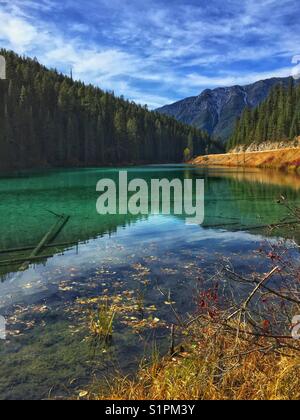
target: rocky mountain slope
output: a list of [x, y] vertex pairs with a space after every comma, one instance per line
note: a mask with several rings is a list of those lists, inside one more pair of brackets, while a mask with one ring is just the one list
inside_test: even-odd
[[175, 103], [158, 109], [157, 111], [163, 114], [174, 117], [184, 123], [189, 124], [207, 131], [211, 135], [225, 143], [231, 135], [234, 129], [236, 120], [242, 113], [246, 107], [254, 108], [267, 98], [272, 88], [279, 83], [288, 86], [290, 78], [273, 78], [264, 80], [245, 86], [235, 86], [226, 88], [219, 88], [212, 90], [208, 89], [204, 91], [198, 96], [185, 99]]

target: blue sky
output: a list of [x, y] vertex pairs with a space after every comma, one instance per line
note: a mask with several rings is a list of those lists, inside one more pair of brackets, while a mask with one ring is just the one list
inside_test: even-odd
[[74, 77], [101, 87], [153, 108], [189, 96], [197, 95], [206, 88], [250, 83], [260, 79], [276, 76], [289, 76], [292, 71], [292, 57], [300, 53], [300, 4], [299, 0], [141, 0], [16, 0], [0, 1], [0, 42], [1, 46], [32, 57], [36, 56], [43, 64], [67, 73], [73, 68]]

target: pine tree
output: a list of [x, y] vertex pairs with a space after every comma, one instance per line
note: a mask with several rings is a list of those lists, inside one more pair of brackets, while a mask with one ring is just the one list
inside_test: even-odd
[[282, 83], [274, 87], [265, 101], [259, 106], [252, 110], [246, 109], [239, 120], [237, 120], [236, 126], [228, 144], [228, 151], [239, 145], [244, 145], [248, 146], [252, 143], [259, 144], [268, 141], [293, 141], [296, 137], [300, 135], [300, 84], [295, 83], [291, 77], [290, 83], [286, 89]]
[[119, 164], [141, 162], [150, 163], [182, 161], [183, 151], [188, 146], [192, 153], [204, 153], [207, 148], [214, 152], [222, 149], [206, 133], [178, 122], [173, 118], [150, 111], [145, 107], [140, 106], [97, 88], [74, 80], [61, 74], [54, 70], [49, 70], [34, 60], [22, 58], [11, 52], [0, 50], [0, 54], [6, 56], [8, 81], [0, 88], [0, 105], [2, 109], [0, 116], [0, 169], [39, 167], [44, 165], [59, 166]]

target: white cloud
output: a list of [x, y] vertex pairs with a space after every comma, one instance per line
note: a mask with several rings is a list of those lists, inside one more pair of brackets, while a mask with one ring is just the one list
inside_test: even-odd
[[87, 33], [93, 30], [92, 29], [89, 25], [88, 25], [81, 23], [75, 22], [77, 23], [72, 23], [70, 26], [70, 30], [76, 32], [83, 33]]
[[187, 85], [194, 88], [213, 87], [219, 86], [220, 87], [227, 87], [237, 85], [245, 85], [253, 83], [262, 80], [269, 79], [274, 77], [278, 78], [291, 76], [292, 72], [292, 67], [286, 67], [270, 72], [259, 72], [249, 73], [245, 75], [234, 74], [228, 75], [224, 75], [217, 77], [212, 77], [202, 76], [196, 73], [189, 74], [187, 77], [186, 82]]
[[0, 11], [0, 38], [1, 42], [8, 44], [8, 47], [20, 53], [24, 53], [26, 50], [31, 49], [31, 46], [38, 36], [38, 32], [36, 28], [32, 25], [23, 19], [15, 16], [12, 16], [7, 13]]
[[[67, 73], [72, 65], [74, 76], [86, 82], [98, 84], [104, 89], [112, 90], [130, 99], [156, 107], [183, 97], [198, 94], [203, 88], [250, 83], [263, 78], [288, 76], [293, 70], [286, 67], [288, 58], [300, 52], [300, 33], [282, 23], [283, 13], [299, 11], [299, 3], [293, 0], [267, 0], [263, 2], [256, 0], [223, 0], [229, 7], [221, 14], [216, 0], [212, 0], [209, 6], [193, 6], [184, 2], [172, 8], [167, 2], [145, 0], [144, 7], [134, 0], [123, 5], [118, 0], [86, 0], [85, 8], [73, 1], [59, 2], [55, 0], [11, 0], [11, 3], [0, 3], [0, 41], [3, 46], [38, 58], [44, 64]], [[234, 64], [239, 61], [259, 62], [262, 69], [265, 61], [277, 59], [281, 56], [284, 64], [273, 66], [274, 70], [255, 72], [251, 70], [237, 71]], [[70, 8], [74, 9], [76, 18], [56, 23], [48, 20], [49, 12], [68, 17]], [[208, 10], [213, 15], [208, 17]]]

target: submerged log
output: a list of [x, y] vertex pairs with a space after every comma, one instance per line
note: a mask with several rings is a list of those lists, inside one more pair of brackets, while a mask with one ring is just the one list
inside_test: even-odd
[[[295, 220], [297, 221], [281, 222], [272, 224], [262, 225], [257, 225], [251, 226], [241, 225], [241, 223], [226, 223], [207, 225], [202, 225], [202, 227], [207, 229], [232, 227], [232, 231], [235, 232], [243, 231], [256, 230], [266, 228], [273, 228], [287, 226], [291, 226], [299, 224], [300, 226], [300, 221]], [[234, 227], [238, 225], [241, 227], [237, 228]]]
[[[0, 255], [13, 253], [27, 251], [33, 250], [37, 247], [33, 246], [29, 246], [25, 247], [13, 248], [4, 250], [0, 250]], [[45, 248], [56, 248], [69, 246], [76, 245], [79, 243], [77, 242], [67, 242], [63, 243], [58, 243], [48, 244], [43, 247]]]
[[56, 238], [70, 218], [70, 216], [61, 215], [63, 216], [58, 216], [59, 219], [46, 234], [42, 239], [40, 242], [32, 252], [24, 264], [20, 267], [19, 271], [25, 271], [28, 267], [30, 264], [31, 260], [33, 260], [49, 242], [53, 241]]
[[219, 228], [223, 227], [236, 226], [241, 224], [237, 222], [232, 222], [230, 223], [224, 223], [208, 225], [202, 225], [203, 228], [208, 229]]
[[170, 343], [170, 347], [169, 352], [170, 356], [174, 356], [175, 352], [175, 326], [173, 323], [171, 327]]
[[[19, 264], [23, 262], [28, 262], [29, 257], [20, 258], [7, 260], [0, 261], [0, 267], [12, 266], [13, 265]], [[36, 261], [38, 260], [47, 259], [53, 257], [53, 253], [52, 255], [43, 255], [32, 257], [30, 258], [30, 262]]]
[[298, 224], [300, 225], [300, 221], [291, 221], [289, 222], [285, 222], [270, 224], [266, 225], [248, 226], [242, 226], [241, 228], [232, 230], [235, 232], [244, 231], [259, 230], [257, 229], [277, 228], [287, 226], [294, 226]]

